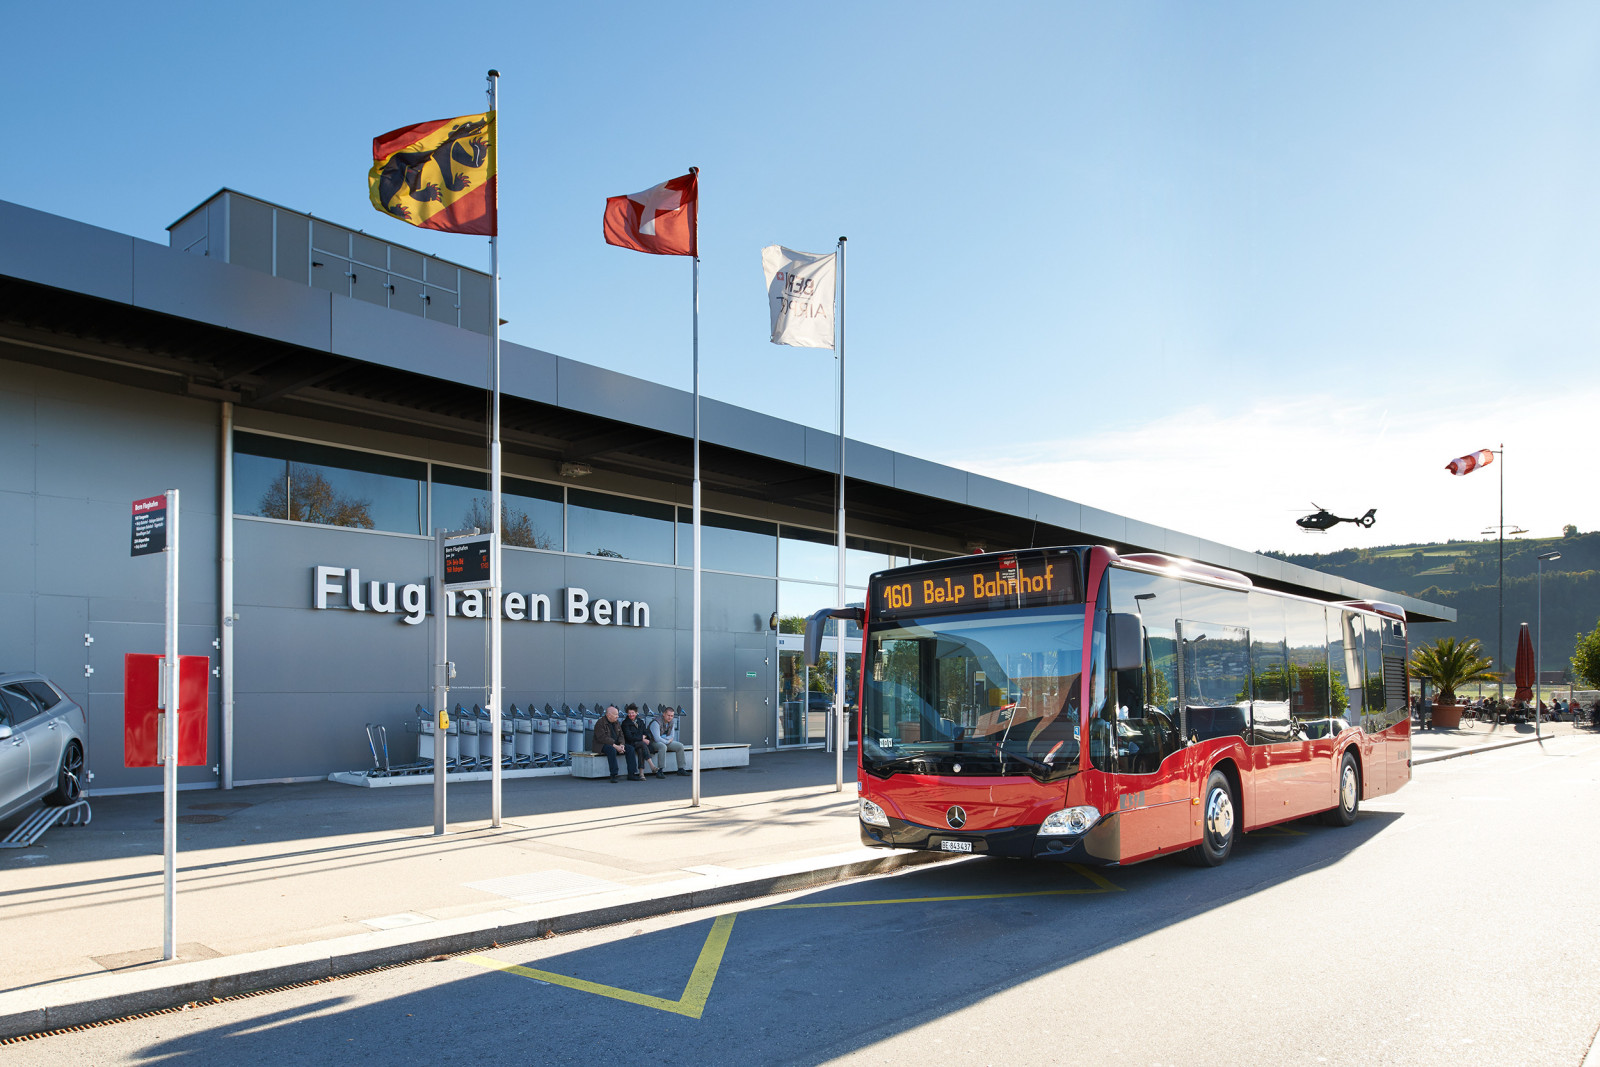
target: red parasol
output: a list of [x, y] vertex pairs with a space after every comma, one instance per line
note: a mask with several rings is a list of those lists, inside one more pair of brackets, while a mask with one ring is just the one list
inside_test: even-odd
[[1514, 699], [1518, 701], [1532, 700], [1535, 677], [1535, 653], [1528, 624], [1522, 622], [1519, 634], [1516, 653], [1514, 678], [1516, 687]]

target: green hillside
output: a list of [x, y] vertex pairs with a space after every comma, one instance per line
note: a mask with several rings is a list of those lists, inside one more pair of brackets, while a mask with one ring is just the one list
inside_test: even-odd
[[[1479, 638], [1490, 656], [1496, 655], [1497, 580], [1498, 566], [1497, 542], [1490, 540], [1373, 547], [1303, 555], [1268, 550], [1262, 554], [1455, 608], [1459, 615], [1455, 624], [1418, 624], [1412, 630], [1412, 645], [1446, 636]], [[1544, 649], [1544, 670], [1567, 670], [1577, 634], [1590, 632], [1600, 621], [1600, 532], [1572, 533], [1562, 538], [1512, 539], [1505, 543], [1504, 654], [1508, 663], [1513, 659], [1519, 625], [1525, 621], [1536, 629], [1537, 589], [1536, 554], [1548, 550], [1561, 551], [1562, 559], [1545, 564], [1543, 597]]]

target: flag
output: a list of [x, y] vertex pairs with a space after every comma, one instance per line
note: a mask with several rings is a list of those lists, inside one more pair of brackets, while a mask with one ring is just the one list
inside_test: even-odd
[[448, 232], [494, 236], [497, 231], [496, 146], [494, 112], [414, 124], [373, 138], [373, 165], [369, 173], [370, 198], [378, 210], [415, 226]]
[[607, 198], [603, 218], [603, 234], [608, 244], [651, 254], [697, 256], [697, 169], [693, 169], [686, 175], [671, 179], [641, 193]]
[[1494, 461], [1493, 450], [1485, 449], [1452, 460], [1445, 468], [1452, 475], [1463, 476], [1478, 468], [1487, 466]]
[[834, 349], [835, 253], [815, 254], [794, 251], [777, 245], [763, 247], [762, 256], [772, 328], [771, 340], [775, 345]]

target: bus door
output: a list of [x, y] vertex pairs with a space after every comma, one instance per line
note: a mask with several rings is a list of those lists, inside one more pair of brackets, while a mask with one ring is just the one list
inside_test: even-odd
[[[1094, 766], [1113, 775], [1118, 804], [1122, 858], [1126, 861], [1186, 846], [1192, 839], [1194, 776], [1192, 753], [1184, 744], [1177, 715], [1178, 667], [1171, 639], [1151, 638], [1137, 613], [1111, 615], [1110, 696], [1097, 720], [1091, 720], [1091, 761]], [[1137, 651], [1131, 654], [1123, 647], [1137, 641]]]

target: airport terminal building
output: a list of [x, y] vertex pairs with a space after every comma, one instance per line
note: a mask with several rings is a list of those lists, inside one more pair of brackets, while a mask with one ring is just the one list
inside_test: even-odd
[[[226, 189], [174, 223], [165, 246], [0, 201], [0, 494], [14, 531], [0, 585], [0, 670], [41, 670], [87, 709], [94, 791], [159, 789], [160, 769], [123, 766], [123, 654], [162, 651], [164, 570], [160, 557], [129, 555], [131, 502], [177, 488], [181, 496], [180, 652], [211, 657], [210, 766], [181, 769], [185, 788], [314, 778], [371, 764], [364, 724], [385, 723], [397, 757], [411, 752], [405, 725], [430, 698], [432, 531], [488, 525], [489, 278], [486, 274]], [[691, 395], [510, 343], [502, 345], [505, 542], [504, 690], [507, 704], [689, 703]], [[792, 620], [835, 602], [835, 435], [704, 398], [703, 741], [749, 743], [757, 752], [821, 741], [797, 694], [832, 684], [807, 674]], [[1092, 543], [1179, 555], [1241, 572], [1257, 584], [1326, 600], [1389, 600], [1418, 622], [1452, 618], [1448, 609], [854, 440], [847, 445], [847, 582], [858, 599], [870, 573], [900, 563], [1017, 546]], [[486, 613], [480, 596], [456, 594], [448, 627], [456, 703], [484, 701]], [[841, 639], [850, 669], [859, 638]]]

